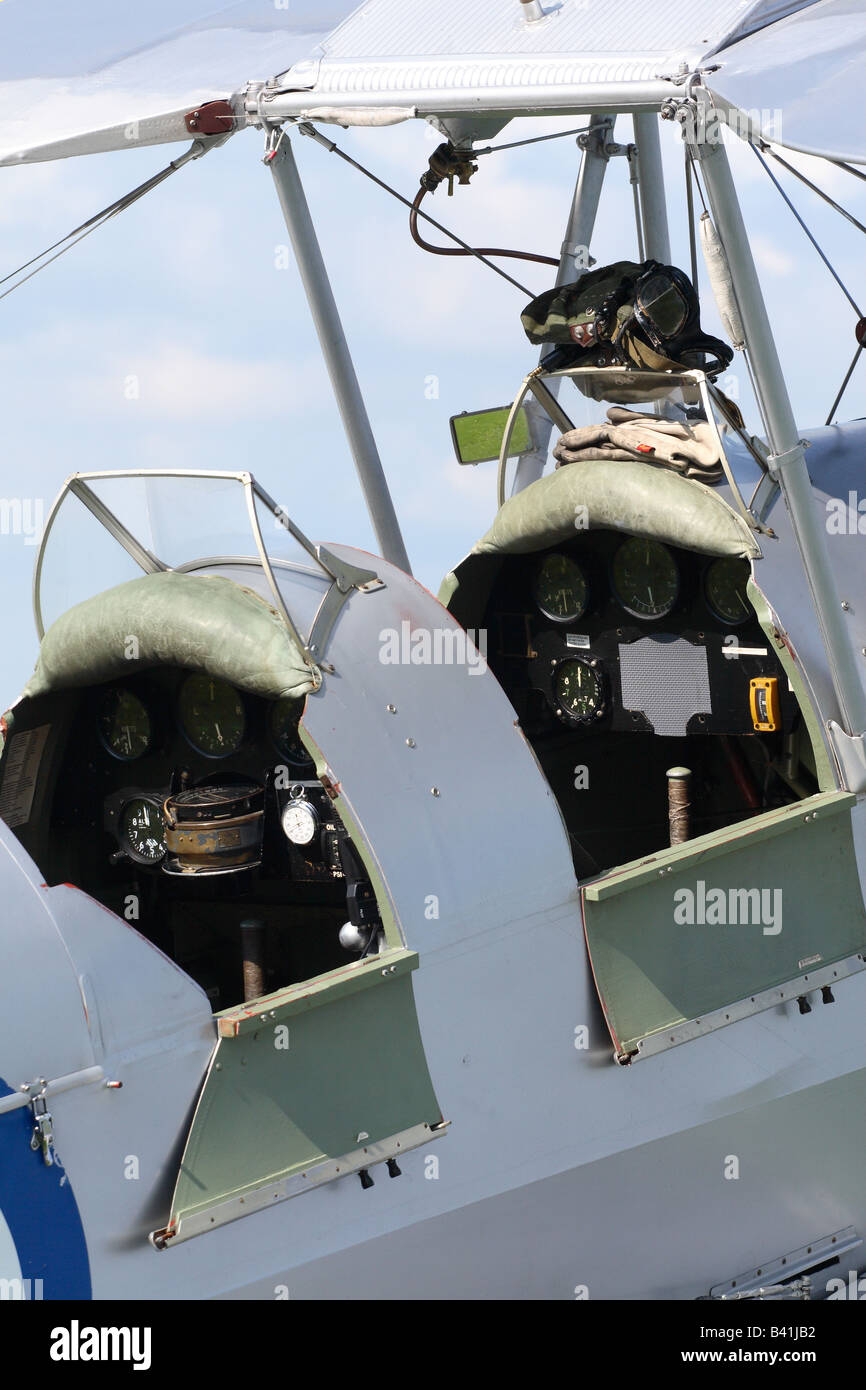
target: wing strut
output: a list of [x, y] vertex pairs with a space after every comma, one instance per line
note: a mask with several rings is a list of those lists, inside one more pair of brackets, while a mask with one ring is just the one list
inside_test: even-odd
[[408, 557], [387, 482], [358, 381], [288, 135], [283, 131], [265, 158], [271, 170], [299, 269], [369, 513], [382, 555], [407, 573], [411, 573]]

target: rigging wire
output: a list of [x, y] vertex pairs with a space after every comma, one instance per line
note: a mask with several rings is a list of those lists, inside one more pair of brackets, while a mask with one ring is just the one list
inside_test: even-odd
[[484, 252], [470, 246], [449, 229], [425, 212], [414, 209], [413, 202], [357, 161], [308, 123], [303, 121], [296, 126], [299, 132], [315, 140], [330, 152], [335, 154], [408, 208], [458, 244], [465, 253], [473, 256], [530, 298], [534, 297], [532, 291], [511, 276], [487, 258]]
[[831, 423], [854, 371], [860, 356], [863, 351], [863, 344], [859, 343], [856, 351], [825, 422], [825, 426], [829, 426]]
[[581, 127], [566, 131], [534, 137], [509, 143], [472, 150], [472, 158], [480, 156], [551, 140], [558, 139], [585, 133], [591, 128]]
[[[208, 147], [197, 140], [186, 153], [131, 191], [85, 221], [43, 251], [0, 279], [0, 285], [16, 281], [0, 294], [0, 301], [6, 297], [63, 255], [88, 236], [160, 184], [190, 161], [203, 155]], [[35, 266], [29, 274], [23, 275], [31, 266]]]
[[[774, 184], [829, 271], [858, 316], [858, 328], [863, 319], [862, 312], [802, 217], [769, 167], [756, 145], [752, 144], [752, 149], [768, 176]], [[865, 233], [866, 228], [844, 209], [786, 161], [772, 151], [768, 151], [775, 159], [815, 191], [837, 211]], [[853, 374], [863, 348], [858, 331], [858, 345], [824, 425], [830, 425]]]
[[841, 169], [845, 170], [859, 179], [866, 181], [866, 172], [842, 160], [838, 160], [828, 159], [828, 162], [833, 164]]
[[763, 157], [755, 144], [750, 145], [756, 157], [775, 186], [840, 288], [857, 314], [859, 319], [863, 317], [860, 309], [813, 234]]
[[862, 223], [810, 179], [771, 148], [765, 144], [761, 147], [764, 153], [768, 154], [797, 178], [817, 194], [836, 211], [854, 225], [857, 229], [866, 234], [866, 226]]
[[688, 226], [689, 232], [690, 260], [693, 286], [698, 294], [698, 272], [697, 249], [694, 215], [694, 197], [693, 174], [690, 149], [685, 144], [685, 170]]

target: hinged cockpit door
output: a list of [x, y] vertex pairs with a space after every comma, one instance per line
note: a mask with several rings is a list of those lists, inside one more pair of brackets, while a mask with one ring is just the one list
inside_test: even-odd
[[416, 1014], [411, 975], [418, 964], [417, 954], [398, 948], [218, 1015], [219, 1037], [188, 1136], [167, 1227], [150, 1238], [161, 1249], [323, 1184], [399, 1156], [444, 1132], [445, 1127], [429, 1075]]
[[585, 932], [594, 976], [618, 1060], [624, 1062], [656, 1053], [770, 1007], [824, 990], [866, 966], [866, 921], [853, 843], [851, 808], [857, 799], [846, 791], [820, 794], [612, 870], [582, 887]]

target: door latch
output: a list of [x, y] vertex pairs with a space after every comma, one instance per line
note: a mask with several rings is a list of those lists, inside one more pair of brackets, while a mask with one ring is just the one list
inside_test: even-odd
[[47, 1107], [46, 1084], [44, 1077], [21, 1087], [28, 1095], [34, 1123], [30, 1146], [33, 1151], [41, 1153], [46, 1166], [53, 1166], [55, 1161], [54, 1152], [53, 1119]]

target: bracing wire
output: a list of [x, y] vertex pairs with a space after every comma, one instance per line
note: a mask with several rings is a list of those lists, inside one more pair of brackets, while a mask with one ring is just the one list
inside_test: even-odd
[[[413, 202], [345, 152], [335, 143], [324, 136], [312, 126], [303, 123], [298, 126], [300, 132], [314, 139], [330, 152], [335, 154], [410, 210], [415, 211]], [[465, 253], [473, 256], [528, 297], [532, 298], [532, 291], [497, 266], [476, 248], [470, 246], [448, 228], [422, 210], [418, 209], [417, 215], [455, 242]]]
[[43, 251], [0, 279], [0, 285], [7, 284], [11, 279], [15, 282], [0, 294], [0, 299], [5, 298], [92, 233], [158, 186], [187, 163], [205, 153], [206, 147], [195, 141], [194, 146], [184, 155], [131, 191], [85, 221]]
[[805, 185], [811, 189], [837, 212], [859, 230], [866, 235], [866, 226], [810, 179], [766, 144], [761, 147], [763, 151], [786, 169]]
[[566, 131], [533, 137], [500, 145], [496, 145], [472, 150], [472, 157], [486, 155], [529, 145], [586, 133], [590, 127], [581, 127]]
[[[756, 145], [752, 144], [752, 150], [836, 282], [861, 321], [863, 317], [861, 310], [802, 217], [769, 167]], [[764, 145], [763, 149], [805, 184], [811, 188], [839, 213], [860, 230], [866, 233], [866, 227], [787, 161]], [[830, 425], [853, 374], [863, 348], [858, 335], [858, 345], [826, 420], [825, 425]], [[859, 173], [840, 162], [839, 167], [849, 168], [849, 172]]]
[[856, 302], [808, 226], [761, 154], [756, 145], [752, 144], [751, 147], [756, 157], [773, 183], [830, 273], [857, 314], [858, 318], [862, 318], [862, 313]]

